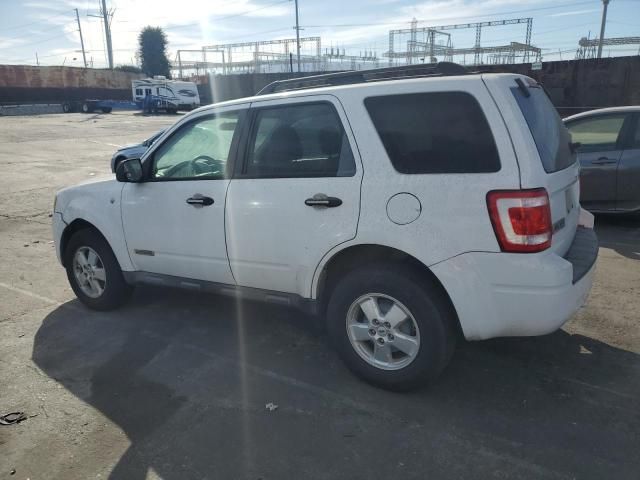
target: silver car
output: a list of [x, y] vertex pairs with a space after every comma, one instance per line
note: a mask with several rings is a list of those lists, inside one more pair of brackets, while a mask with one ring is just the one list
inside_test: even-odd
[[594, 110], [574, 115], [564, 119], [565, 124], [572, 135], [572, 141], [580, 144], [577, 151], [581, 167], [580, 179], [581, 185], [580, 203], [584, 208], [597, 213], [627, 213], [640, 211], [640, 106], [628, 106]]
[[157, 139], [164, 133], [164, 128], [141, 143], [125, 146], [116, 151], [112, 157], [111, 162], [111, 169], [114, 174], [118, 164], [123, 160], [131, 158], [140, 158]]

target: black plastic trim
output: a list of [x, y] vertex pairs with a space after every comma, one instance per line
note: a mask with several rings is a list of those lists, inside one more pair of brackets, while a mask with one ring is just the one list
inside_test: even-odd
[[599, 244], [595, 230], [578, 226], [574, 239], [569, 249], [563, 258], [573, 264], [573, 276], [572, 283], [575, 284], [585, 276], [590, 270], [594, 264], [598, 256]]
[[310, 315], [316, 315], [319, 311], [319, 301], [302, 297], [296, 294], [287, 293], [220, 283], [141, 271], [122, 271], [126, 282], [133, 285], [140, 284], [156, 285], [177, 288], [188, 289], [225, 295], [245, 299], [293, 307], [298, 309]]
[[323, 87], [363, 83], [377, 81], [438, 76], [450, 76], [465, 75], [471, 73], [464, 66], [451, 62], [439, 62], [435, 64], [422, 64], [393, 67], [387, 67], [357, 71], [349, 71], [310, 76], [306, 76], [272, 82], [260, 90], [256, 95], [263, 95], [286, 91]]

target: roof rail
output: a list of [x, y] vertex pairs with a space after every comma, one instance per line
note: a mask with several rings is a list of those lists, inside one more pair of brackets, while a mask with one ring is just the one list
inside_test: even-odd
[[440, 62], [431, 64], [420, 64], [355, 71], [348, 71], [301, 77], [271, 82], [259, 91], [256, 95], [263, 95], [285, 91], [331, 86], [354, 84], [403, 78], [410, 78], [436, 76], [447, 76], [464, 75], [470, 73], [464, 66], [452, 62]]

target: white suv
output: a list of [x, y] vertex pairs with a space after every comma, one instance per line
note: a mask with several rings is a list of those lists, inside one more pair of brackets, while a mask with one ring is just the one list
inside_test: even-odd
[[53, 226], [58, 255], [78, 298], [89, 307], [107, 311], [127, 301], [134, 285], [148, 283], [214, 291], [304, 308], [325, 317], [332, 340], [347, 365], [366, 380], [390, 389], [408, 389], [438, 375], [450, 359], [458, 333], [472, 341], [501, 336], [542, 335], [556, 330], [584, 303], [590, 290], [598, 248], [590, 216], [579, 207], [578, 167], [568, 133], [542, 88], [530, 78], [511, 74], [462, 74], [462, 67], [439, 65], [335, 74], [273, 83], [257, 96], [203, 107], [185, 116], [165, 132], [141, 158], [121, 162], [115, 178], [65, 189], [57, 193]]

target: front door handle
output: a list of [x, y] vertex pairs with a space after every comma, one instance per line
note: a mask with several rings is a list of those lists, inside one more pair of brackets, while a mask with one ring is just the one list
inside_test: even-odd
[[210, 205], [214, 204], [214, 199], [200, 194], [195, 194], [186, 200], [186, 203], [192, 205], [196, 207], [210, 206]]
[[342, 199], [335, 197], [330, 197], [324, 194], [315, 194], [314, 196], [305, 200], [305, 205], [315, 207], [320, 207], [333, 208], [342, 205]]
[[617, 163], [617, 160], [613, 159], [610, 159], [606, 157], [601, 157], [596, 160], [592, 160], [592, 164], [596, 165], [600, 165], [613, 164]]

